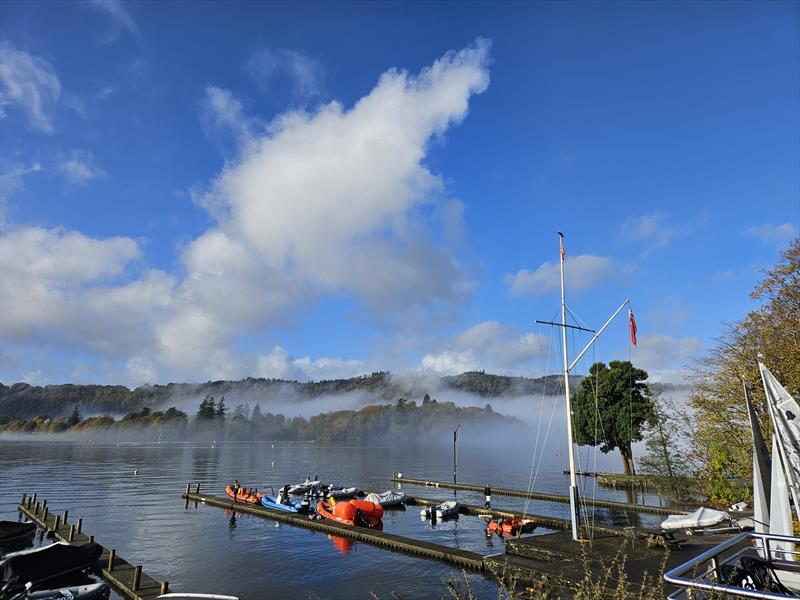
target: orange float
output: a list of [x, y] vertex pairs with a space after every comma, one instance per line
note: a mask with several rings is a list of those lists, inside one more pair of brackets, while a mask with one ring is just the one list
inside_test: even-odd
[[319, 515], [325, 518], [351, 526], [364, 526], [376, 529], [382, 529], [382, 524], [381, 519], [383, 515], [383, 508], [379, 505], [369, 502], [358, 500], [351, 500], [351, 501], [331, 503], [330, 501], [320, 501], [317, 505], [316, 510]]
[[496, 533], [501, 536], [515, 536], [524, 533], [532, 532], [536, 527], [536, 520], [532, 518], [528, 519], [519, 519], [511, 517], [500, 520], [491, 519], [487, 525], [487, 531], [489, 534]]

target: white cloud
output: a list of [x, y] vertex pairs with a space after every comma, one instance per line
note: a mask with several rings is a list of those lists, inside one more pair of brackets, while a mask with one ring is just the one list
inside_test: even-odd
[[24, 178], [28, 175], [42, 170], [41, 164], [34, 163], [29, 166], [17, 163], [3, 163], [2, 170], [0, 170], [0, 205], [2, 205], [15, 193], [24, 189]]
[[798, 235], [797, 227], [789, 222], [781, 224], [767, 224], [751, 227], [745, 230], [745, 234], [756, 237], [764, 243], [781, 245], [785, 243]]
[[666, 224], [666, 215], [659, 213], [652, 213], [635, 217], [629, 217], [624, 223], [621, 228], [621, 234], [626, 238], [633, 241], [643, 241], [648, 242], [650, 250], [667, 246], [671, 240], [681, 234], [675, 228]]
[[270, 378], [303, 381], [317, 381], [327, 379], [335, 379], [353, 377], [364, 373], [365, 367], [362, 361], [353, 359], [331, 358], [324, 357], [313, 360], [308, 356], [300, 358], [294, 358], [280, 346], [275, 346], [271, 352], [258, 358], [256, 362], [256, 376]]
[[[619, 263], [607, 257], [588, 255], [579, 255], [572, 257], [568, 256], [565, 262], [565, 282], [571, 292], [589, 289], [604, 280], [617, 278], [630, 272], [630, 267]], [[519, 270], [515, 275], [506, 275], [505, 280], [509, 287], [509, 293], [513, 296], [519, 296], [531, 294], [538, 295], [543, 295], [560, 289], [560, 267], [557, 261], [543, 263], [533, 271], [525, 269]]]
[[3, 284], [0, 289], [0, 333], [4, 342], [39, 344], [43, 342], [59, 347], [119, 356], [156, 346], [152, 331], [159, 309], [168, 305], [173, 284], [171, 278], [159, 271], [148, 271], [141, 277], [129, 283], [118, 283], [128, 267], [141, 258], [141, 251], [135, 241], [129, 238], [93, 239], [77, 232], [60, 229], [18, 228], [3, 233], [0, 237], [0, 276]]
[[308, 97], [320, 95], [323, 89], [325, 73], [323, 67], [317, 59], [297, 51], [284, 49], [273, 50], [268, 48], [263, 48], [253, 54], [246, 65], [247, 70], [251, 77], [260, 88], [267, 89], [276, 76], [283, 75], [290, 79], [294, 94], [301, 97]]
[[60, 159], [57, 165], [57, 169], [65, 174], [72, 184], [84, 184], [91, 180], [107, 176], [105, 171], [94, 164], [94, 157], [89, 151], [73, 150], [69, 155]]
[[512, 326], [504, 325], [496, 321], [486, 321], [473, 326], [458, 335], [448, 347], [438, 352], [425, 355], [421, 362], [421, 370], [443, 374], [458, 374], [466, 371], [481, 370], [502, 374], [530, 374], [542, 366], [534, 361], [547, 353], [549, 348], [549, 339], [541, 334], [525, 333]]
[[[291, 111], [275, 119], [265, 131], [254, 132], [198, 201], [215, 217], [215, 225], [184, 247], [180, 255], [181, 281], [155, 269], [133, 278], [130, 270], [142, 255], [137, 243], [129, 238], [93, 239], [76, 232], [30, 228], [4, 233], [0, 274], [4, 279], [0, 328], [4, 340], [88, 349], [121, 360], [128, 380], [159, 378], [199, 380], [250, 375], [257, 357], [236, 351], [237, 338], [287, 324], [292, 317], [323, 293], [348, 295], [378, 318], [399, 318], [407, 314], [451, 314], [454, 302], [463, 298], [470, 285], [447, 244], [434, 238], [429, 212], [420, 207], [448, 203], [442, 180], [423, 165], [429, 140], [466, 117], [470, 97], [488, 87], [488, 43], [480, 39], [474, 46], [446, 55], [416, 76], [397, 70], [386, 71], [373, 90], [348, 110], [335, 101], [312, 113]], [[288, 364], [308, 377], [329, 377], [361, 371], [361, 362], [335, 358], [273, 358], [259, 362], [266, 369]], [[232, 98], [218, 95], [220, 114], [245, 118]]]
[[677, 338], [661, 333], [639, 335], [637, 341], [639, 345], [633, 348], [632, 359], [635, 365], [648, 371], [651, 381], [675, 383], [683, 383], [686, 379], [686, 368], [691, 361], [700, 355], [704, 345], [698, 338], [692, 337]]
[[230, 91], [213, 85], [206, 86], [202, 107], [204, 120], [211, 130], [228, 130], [240, 144], [245, 145], [253, 138], [255, 131], [261, 124], [257, 118], [247, 116], [240, 101], [236, 99]]
[[29, 126], [45, 133], [53, 133], [50, 111], [60, 97], [61, 89], [59, 79], [50, 63], [45, 60], [17, 48], [8, 41], [0, 41], [0, 119], [6, 118], [6, 106], [15, 106], [27, 114]]
[[118, 40], [121, 33], [125, 29], [135, 38], [138, 43], [142, 44], [142, 38], [140, 30], [121, 0], [92, 0], [91, 5], [97, 9], [107, 14], [110, 20], [111, 27], [106, 37], [102, 42], [107, 43]]

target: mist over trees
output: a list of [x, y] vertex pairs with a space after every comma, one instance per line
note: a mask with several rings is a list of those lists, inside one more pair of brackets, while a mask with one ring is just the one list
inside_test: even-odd
[[[244, 398], [251, 402], [260, 402], [265, 407], [284, 402], [286, 397], [301, 402], [329, 396], [333, 397], [359, 392], [370, 403], [394, 402], [399, 397], [420, 398], [426, 393], [457, 391], [489, 399], [535, 394], [548, 395], [561, 393], [561, 379], [556, 376], [544, 377], [535, 379], [494, 375], [481, 372], [472, 372], [450, 377], [396, 377], [387, 372], [375, 372], [368, 375], [344, 379], [302, 383], [275, 379], [251, 378], [235, 381], [216, 381], [199, 384], [185, 383], [172, 383], [165, 385], [147, 385], [131, 390], [123, 386], [83, 385], [66, 384], [62, 385], [34, 386], [23, 383], [8, 385], [0, 384], [0, 416], [28, 418], [38, 415], [67, 416], [76, 405], [85, 415], [108, 414], [121, 415], [147, 407], [158, 410], [168, 406], [196, 406], [198, 399], [208, 397], [235, 399]], [[574, 378], [575, 386], [581, 378]]]
[[91, 437], [113, 432], [114, 439], [139, 440], [155, 439], [160, 440], [311, 440], [352, 444], [433, 441], [437, 439], [448, 439], [456, 425], [485, 434], [497, 426], [506, 433], [526, 432], [526, 425], [517, 419], [496, 413], [488, 403], [484, 409], [473, 407], [461, 408], [450, 402], [440, 402], [427, 396], [419, 403], [401, 397], [395, 404], [369, 405], [357, 411], [345, 410], [320, 414], [307, 419], [300, 417], [288, 418], [281, 414], [263, 413], [258, 404], [251, 409], [246, 405], [237, 405], [230, 413], [223, 397], [218, 399], [209, 395], [201, 403], [193, 418], [173, 407], [163, 411], [152, 411], [147, 407], [128, 413], [118, 421], [109, 416], [91, 417], [70, 425], [66, 417], [22, 419], [0, 419], [0, 432], [23, 433], [71, 433]]

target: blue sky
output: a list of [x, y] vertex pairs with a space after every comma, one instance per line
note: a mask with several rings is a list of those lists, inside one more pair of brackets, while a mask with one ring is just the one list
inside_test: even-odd
[[138, 384], [256, 376], [316, 379], [380, 370], [449, 373], [472, 369], [530, 376], [557, 370], [551, 330], [532, 324], [558, 311], [557, 231], [566, 232], [568, 304], [586, 322], [597, 327], [628, 296], [639, 325], [639, 347], [629, 348], [625, 318], [613, 324], [592, 357], [605, 360], [631, 357], [659, 379], [681, 381], [684, 367], [750, 307], [747, 293], [800, 227], [800, 6], [796, 2], [282, 3], [6, 2], [0, 4], [0, 180], [2, 228], [0, 251], [0, 380], [40, 383], [87, 382]]

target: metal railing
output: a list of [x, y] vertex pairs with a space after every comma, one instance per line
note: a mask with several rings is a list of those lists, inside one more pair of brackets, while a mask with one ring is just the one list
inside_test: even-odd
[[[776, 571], [800, 572], [800, 560], [796, 560], [800, 552], [794, 549], [800, 542], [798, 537], [752, 532], [743, 532], [699, 555], [666, 573], [663, 580], [679, 588], [668, 596], [670, 600], [705, 597], [701, 592], [720, 592], [734, 598], [753, 598], [769, 600], [784, 600], [792, 596], [780, 593], [748, 589], [723, 583], [720, 570], [723, 565], [736, 563], [741, 556], [746, 555], [759, 556], [769, 561]], [[691, 590], [695, 592], [693, 596], [688, 595]]]

